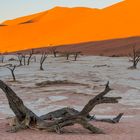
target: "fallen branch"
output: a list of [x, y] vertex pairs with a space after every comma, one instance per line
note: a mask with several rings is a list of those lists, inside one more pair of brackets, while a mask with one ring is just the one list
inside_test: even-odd
[[49, 81], [45, 81], [37, 83], [34, 85], [41, 87], [53, 85], [77, 85], [88, 86], [88, 84], [84, 84], [70, 81], [66, 80], [57, 80], [53, 81], [47, 80]]
[[103, 67], [110, 67], [110, 66], [106, 64], [104, 65], [95, 65], [92, 67], [98, 67], [96, 68]]
[[[66, 117], [70, 115], [78, 115], [79, 113], [79, 111], [75, 109], [67, 107], [61, 109], [59, 109], [48, 113], [39, 117], [44, 120], [56, 120], [61, 118]], [[118, 123], [123, 115], [123, 113], [121, 113], [116, 116], [117, 117], [111, 118], [98, 118], [94, 116], [96, 115], [91, 116], [89, 113], [86, 117], [88, 121], [97, 121], [101, 122], [114, 123]]]
[[15, 72], [16, 68], [20, 66], [21, 65], [14, 65], [10, 64], [6, 64], [2, 66], [0, 66], [0, 67], [4, 67], [10, 70], [13, 80], [14, 83], [16, 81]]
[[[111, 90], [109, 87], [109, 81], [107, 84], [105, 90], [98, 95], [91, 99], [80, 112], [74, 111], [70, 112], [65, 116], [63, 118], [63, 116], [59, 119], [54, 119], [50, 122], [51, 121], [45, 121], [43, 118], [43, 116], [41, 117], [38, 116], [25, 106], [23, 102], [16, 94], [11, 88], [2, 81], [0, 81], [0, 87], [4, 92], [5, 93], [9, 103], [9, 105], [12, 110], [16, 116], [15, 122], [16, 122], [15, 126], [12, 127], [11, 131], [14, 132], [15, 132], [21, 129], [25, 129], [30, 128], [43, 130], [55, 132], [60, 133], [63, 127], [73, 125], [77, 123], [79, 124], [93, 133], [99, 134], [104, 132], [98, 128], [94, 127], [93, 125], [88, 122], [87, 117], [88, 116], [90, 111], [94, 108], [95, 105], [103, 103], [117, 103], [119, 98], [121, 97], [103, 97]], [[74, 113], [72, 115], [72, 112], [76, 112]]]

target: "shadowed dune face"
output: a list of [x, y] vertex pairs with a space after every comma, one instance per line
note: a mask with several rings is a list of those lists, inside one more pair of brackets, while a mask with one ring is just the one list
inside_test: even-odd
[[[132, 49], [135, 44], [136, 50], [139, 50], [140, 48], [140, 38], [139, 36], [137, 37], [133, 37], [120, 39], [116, 39], [100, 41], [87, 42], [83, 43], [73, 44], [64, 45], [54, 46], [57, 50], [57, 51], [61, 53], [70, 52], [81, 52], [83, 54], [88, 55], [92, 55], [109, 56], [115, 56], [113, 57], [122, 56], [129, 56], [127, 55], [132, 54]], [[38, 48], [33, 51], [37, 52], [39, 52], [38, 53], [47, 48], [48, 47], [41, 47], [43, 48]], [[27, 53], [31, 50], [28, 49], [27, 50], [19, 51], [17, 52], [23, 52]]]
[[72, 51], [70, 52], [82, 51], [83, 54], [89, 55], [93, 55], [108, 56], [129, 56], [127, 55], [132, 54], [132, 49], [135, 44], [136, 50], [140, 49], [140, 37], [129, 37], [131, 38], [116, 39], [100, 41], [91, 42], [76, 44], [70, 45], [66, 45], [58, 46], [57, 50], [61, 52], [65, 52]]
[[140, 0], [126, 0], [119, 3], [101, 10], [97, 9], [84, 8], [80, 7], [78, 8], [74, 8], [56, 7], [50, 10], [36, 14], [4, 22], [3, 25], [9, 25], [7, 26], [0, 26], [0, 47], [1, 45], [0, 51], [11, 51], [20, 50], [39, 47], [46, 46], [50, 44], [56, 45], [65, 44], [73, 44], [77, 43], [86, 42], [116, 38], [123, 38], [133, 36], [140, 36], [140, 27], [139, 29], [140, 22], [139, 15], [140, 11], [139, 8]]

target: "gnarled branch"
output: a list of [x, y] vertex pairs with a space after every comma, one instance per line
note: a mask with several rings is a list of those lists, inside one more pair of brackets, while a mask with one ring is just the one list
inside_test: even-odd
[[114, 97], [103, 97], [111, 90], [109, 87], [109, 81], [107, 84], [105, 90], [98, 95], [96, 96], [87, 103], [89, 104], [85, 105], [85, 106], [81, 112], [76, 111], [72, 109], [68, 111], [68, 113], [67, 115], [63, 117], [63, 116], [56, 120], [52, 120], [51, 122], [43, 121], [45, 120], [45, 116], [39, 117], [24, 105], [23, 101], [21, 100], [11, 88], [2, 81], [0, 81], [0, 87], [4, 92], [6, 94], [7, 100], [8, 98], [10, 108], [12, 109], [16, 116], [17, 122], [18, 122], [14, 128], [17, 128], [13, 130], [16, 131], [19, 129], [30, 128], [44, 129], [47, 131], [54, 131], [58, 133], [61, 133], [61, 128], [77, 123], [81, 125], [86, 129], [90, 130], [93, 133], [104, 133], [100, 129], [95, 127], [91, 124], [88, 122], [87, 117], [89, 113], [93, 108], [96, 105], [102, 103], [116, 103], [118, 102], [117, 100], [121, 97], [112, 98]]

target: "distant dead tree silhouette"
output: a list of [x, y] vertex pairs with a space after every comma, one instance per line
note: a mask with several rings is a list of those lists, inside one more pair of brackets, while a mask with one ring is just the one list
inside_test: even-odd
[[66, 60], [70, 60], [69, 59], [71, 53], [69, 52], [65, 52]]
[[62, 56], [66, 57], [66, 60], [69, 60], [69, 58], [72, 53], [73, 52], [67, 51], [63, 52], [62, 51]]
[[34, 53], [34, 52], [33, 48], [30, 52], [27, 62], [27, 65], [31, 64], [30, 63], [30, 61]]
[[58, 52], [56, 47], [51, 47], [47, 49], [49, 50], [49, 52], [55, 56], [53, 57], [57, 57], [57, 54]]
[[13, 80], [14, 83], [16, 80], [15, 73], [14, 73], [16, 68], [20, 65], [18, 65], [7, 64], [0, 67], [4, 67], [10, 70]]
[[128, 68], [130, 69], [136, 69], [137, 67], [137, 65], [140, 60], [140, 49], [136, 50], [136, 44], [134, 44], [132, 48], [132, 54], [128, 55], [131, 57], [130, 61], [134, 64], [130, 67]]
[[22, 56], [23, 64], [26, 65], [26, 54], [22, 54]]
[[81, 53], [82, 52], [73, 52], [74, 57], [74, 61], [76, 61], [78, 57]]
[[3, 63], [4, 63], [4, 59], [5, 57], [1, 52], [0, 55], [0, 62]]
[[66, 57], [66, 60], [69, 60], [69, 58], [72, 54], [74, 57], [74, 61], [77, 61], [78, 56], [82, 53], [80, 52], [74, 52], [66, 51], [68, 52], [64, 52], [64, 56]]
[[47, 52], [45, 51], [46, 52], [42, 51], [42, 54], [40, 60], [40, 70], [45, 70], [43, 68], [43, 64], [45, 61], [47, 57]]
[[35, 56], [31, 58], [35, 61], [34, 62], [38, 61], [36, 60], [36, 56]]
[[17, 53], [18, 61], [19, 61], [19, 65], [22, 66], [23, 65], [22, 62], [23, 58], [23, 54], [21, 53]]

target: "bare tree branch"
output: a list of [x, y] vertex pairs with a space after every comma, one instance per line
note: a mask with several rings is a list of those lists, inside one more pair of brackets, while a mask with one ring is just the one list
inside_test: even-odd
[[40, 70], [45, 70], [43, 68], [43, 64], [45, 61], [47, 57], [47, 53], [42, 51], [42, 54], [40, 60]]
[[22, 63], [23, 57], [22, 53], [18, 53], [17, 56], [19, 61], [19, 65], [22, 66], [23, 64]]
[[33, 48], [30, 52], [27, 62], [27, 65], [31, 64], [30, 63], [30, 61], [34, 53], [34, 52]]
[[57, 54], [58, 52], [56, 47], [52, 47], [48, 48], [49, 52], [53, 54], [55, 58], [56, 56], [57, 58]]
[[29, 109], [25, 106], [23, 102], [16, 94], [11, 88], [2, 81], [0, 81], [0, 87], [4, 92], [6, 94], [7, 100], [8, 98], [10, 108], [12, 109], [16, 116], [17, 120], [18, 123], [15, 124], [14, 129], [11, 130], [17, 131], [20, 129], [31, 128], [35, 128], [43, 130], [57, 132], [57, 133], [61, 133], [61, 129], [64, 127], [71, 125], [73, 125], [76, 123], [80, 124], [82, 126], [86, 129], [87, 129], [93, 133], [99, 134], [104, 132], [98, 128], [95, 127], [87, 121], [87, 117], [88, 113], [92, 110], [95, 105], [101, 103], [115, 103], [119, 102], [117, 100], [121, 98], [119, 97], [104, 97], [110, 90], [109, 85], [109, 81], [107, 84], [105, 90], [98, 95], [96, 96], [88, 102], [80, 113], [72, 114], [69, 115], [61, 118], [62, 119], [53, 120], [50, 122], [45, 121], [40, 117], [39, 117], [35, 114]]
[[131, 60], [133, 64], [130, 68], [129, 66], [129, 69], [136, 69], [137, 67], [137, 65], [140, 60], [140, 50], [136, 50], [136, 44], [134, 44], [132, 48], [132, 54], [129, 56], [131, 56]]

